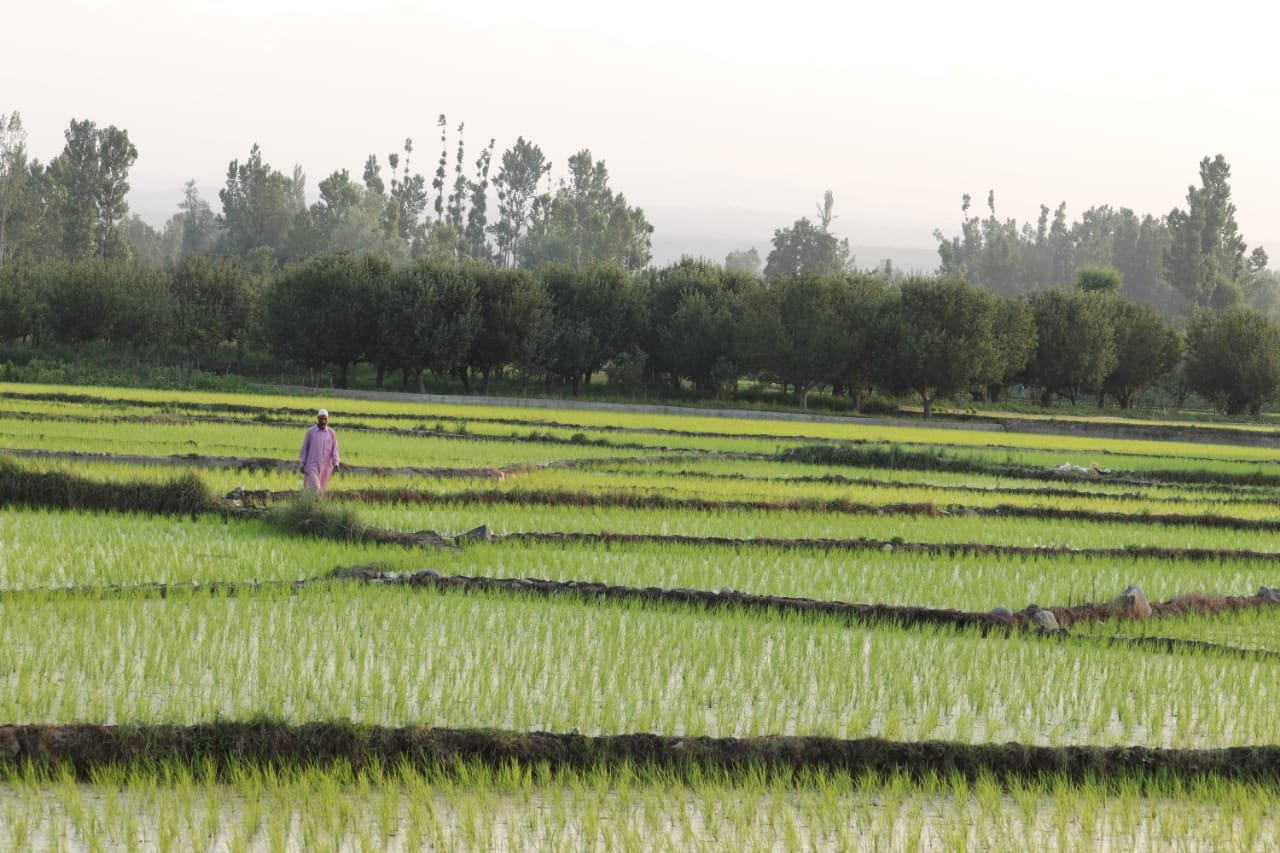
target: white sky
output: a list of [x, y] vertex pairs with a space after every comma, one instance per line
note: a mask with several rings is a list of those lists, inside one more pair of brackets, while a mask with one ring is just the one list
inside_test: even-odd
[[567, 157], [584, 146], [607, 163], [613, 184], [656, 225], [655, 248], [676, 236], [767, 248], [772, 229], [814, 212], [825, 188], [836, 194], [836, 229], [856, 245], [933, 247], [932, 230], [958, 233], [960, 196], [969, 191], [980, 207], [994, 188], [999, 216], [1033, 221], [1041, 204], [1067, 203], [1070, 220], [1097, 203], [1160, 215], [1183, 202], [1202, 157], [1223, 153], [1230, 164], [1238, 219], [1249, 246], [1264, 245], [1280, 259], [1280, 118], [1274, 45], [1280, 14], [1259, 3], [1103, 2], [864, 2], [648, 0], [644, 3], [386, 0], [9, 0], [0, 60], [0, 112], [21, 111], [32, 155], [46, 161], [58, 153], [71, 118], [124, 127], [141, 153], [131, 173], [133, 209], [157, 223], [174, 210], [184, 180], [195, 179], [215, 209], [229, 160], [243, 159], [256, 141], [271, 165], [287, 173], [301, 163], [312, 194], [320, 179], [342, 167], [358, 176], [369, 152], [384, 158], [410, 136], [415, 142], [414, 170], [430, 175], [439, 153], [436, 115], [466, 124], [468, 167], [491, 137], [500, 153], [521, 135], [541, 145], [560, 175]]

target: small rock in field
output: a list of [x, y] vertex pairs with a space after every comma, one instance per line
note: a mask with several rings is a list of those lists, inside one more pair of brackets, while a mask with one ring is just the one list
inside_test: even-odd
[[1043, 632], [1058, 632], [1061, 630], [1055, 615], [1051, 611], [1039, 608], [1036, 604], [1031, 604], [1027, 610], [1028, 614], [1032, 622]]
[[1009, 607], [1001, 605], [994, 608], [990, 611], [990, 615], [1002, 618], [1012, 618], [1013, 612]]
[[1130, 605], [1130, 613], [1133, 618], [1138, 619], [1144, 619], [1149, 618], [1152, 614], [1152, 609], [1146, 596], [1142, 589], [1136, 585], [1131, 584], [1126, 589], [1124, 594]]
[[1280, 588], [1274, 588], [1265, 586], [1261, 586], [1258, 593], [1258, 597], [1271, 602], [1280, 603]]
[[462, 538], [476, 540], [488, 540], [492, 538], [492, 534], [490, 528], [487, 524], [483, 524], [464, 533]]

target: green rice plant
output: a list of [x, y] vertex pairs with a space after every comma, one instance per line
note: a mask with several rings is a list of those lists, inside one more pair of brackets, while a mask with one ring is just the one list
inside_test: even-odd
[[[0, 829], [12, 841], [18, 821], [25, 823], [28, 837], [85, 847], [145, 845], [147, 839], [168, 838], [185, 848], [221, 848], [241, 839], [247, 847], [301, 847], [306, 841], [330, 848], [352, 848], [371, 843], [380, 849], [418, 849], [429, 839], [442, 848], [558, 849], [591, 846], [689, 849], [711, 845], [745, 849], [769, 849], [785, 836], [798, 846], [857, 850], [874, 840], [894, 849], [910, 849], [912, 841], [962, 847], [1002, 847], [1012, 838], [1043, 838], [1051, 834], [1068, 847], [1123, 847], [1139, 837], [1154, 847], [1256, 848], [1274, 836], [1276, 795], [1265, 787], [1235, 783], [1153, 787], [1145, 792], [1121, 791], [1108, 784], [1015, 786], [1009, 795], [980, 801], [954, 792], [948, 778], [916, 783], [902, 778], [853, 780], [838, 775], [801, 784], [765, 779], [710, 779], [694, 781], [648, 776], [632, 780], [554, 773], [527, 795], [490, 776], [459, 784], [455, 778], [401, 771], [381, 784], [364, 786], [360, 780], [338, 783], [314, 770], [279, 775], [256, 772], [257, 780], [209, 789], [198, 783], [156, 787], [141, 774], [132, 774], [117, 791], [33, 780], [0, 796]], [[1079, 823], [1068, 822], [1058, 838], [1059, 815], [1079, 815]], [[386, 810], [395, 813], [387, 828], [375, 817]], [[1015, 796], [1026, 802], [1026, 810], [1010, 807]]]
[[[1270, 710], [1280, 693], [1280, 675], [1271, 663], [1207, 654], [1166, 654], [1023, 637], [996, 640], [948, 631], [847, 627], [824, 620], [549, 601], [500, 599], [483, 595], [410, 594], [394, 589], [315, 588], [230, 597], [85, 600], [32, 595], [0, 603], [0, 646], [6, 650], [0, 718], [17, 722], [180, 722], [265, 715], [291, 721], [336, 719], [364, 723], [607, 733], [647, 731], [678, 736], [793, 734], [982, 742], [1213, 747], [1276, 742], [1280, 725]], [[54, 641], [40, 632], [49, 623], [61, 626]]]
[[[417, 403], [335, 399], [324, 396], [307, 397], [155, 391], [138, 389], [76, 388], [74, 398], [86, 401], [99, 400], [110, 409], [120, 398], [163, 404], [180, 413], [184, 406], [202, 406], [234, 416], [265, 410], [281, 411], [303, 416], [319, 405], [356, 416], [362, 413], [381, 417], [389, 415], [420, 423], [431, 418], [468, 425], [470, 431], [485, 422], [501, 425], [528, 423], [547, 429], [581, 432], [590, 439], [592, 427], [666, 436], [663, 441], [702, 436], [732, 444], [736, 437], [755, 444], [770, 439], [785, 441], [812, 439], [981, 448], [999, 443], [998, 454], [1009, 448], [1072, 454], [1072, 463], [1081, 454], [1126, 454], [1270, 461], [1268, 448], [1098, 437], [1000, 432], [963, 425], [914, 425], [888, 426], [851, 419], [830, 421], [724, 416], [687, 415], [649, 410], [632, 412], [537, 404], [533, 401], [521, 407], [451, 403]], [[52, 394], [65, 394], [66, 388], [0, 384], [0, 391], [19, 396], [43, 391]]]
[[804, 539], [868, 539], [888, 543], [979, 543], [1030, 548], [1190, 548], [1228, 551], [1241, 550], [1275, 553], [1275, 533], [1265, 530], [1227, 530], [1209, 527], [1144, 525], [1124, 522], [953, 515], [939, 516], [840, 515], [804, 511], [780, 512], [732, 508], [712, 511], [645, 509], [593, 506], [557, 506], [523, 505], [494, 507], [443, 502], [438, 503], [368, 507], [360, 515], [368, 524], [400, 530], [433, 529], [449, 536], [487, 523], [496, 535], [529, 532], [559, 532], [649, 534], [701, 537]]
[[0, 508], [0, 590], [82, 587], [137, 586], [156, 583], [212, 585], [287, 582], [328, 575], [335, 567], [374, 563], [385, 565], [388, 570], [408, 571], [421, 568], [427, 559], [421, 551], [374, 543], [337, 541], [288, 535], [261, 520], [229, 522], [213, 516], [191, 518]]
[[123, 482], [99, 482], [64, 471], [50, 472], [32, 471], [10, 459], [0, 457], [0, 504], [65, 509], [104, 509], [125, 512], [140, 512], [194, 515], [223, 512], [224, 506], [209, 490], [198, 476], [190, 473], [180, 474], [158, 484], [145, 481]]

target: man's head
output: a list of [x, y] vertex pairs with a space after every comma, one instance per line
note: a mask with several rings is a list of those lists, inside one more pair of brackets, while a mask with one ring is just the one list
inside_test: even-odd
[[317, 414], [317, 426], [323, 430], [327, 427], [329, 416], [326, 409], [320, 409]]

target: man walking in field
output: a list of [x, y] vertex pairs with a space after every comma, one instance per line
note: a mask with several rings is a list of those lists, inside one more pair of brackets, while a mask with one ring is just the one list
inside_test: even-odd
[[317, 414], [316, 424], [308, 428], [301, 446], [299, 458], [299, 470], [304, 476], [303, 491], [325, 492], [334, 469], [339, 467], [339, 456], [338, 441], [334, 432], [328, 425], [328, 411], [321, 408]]

